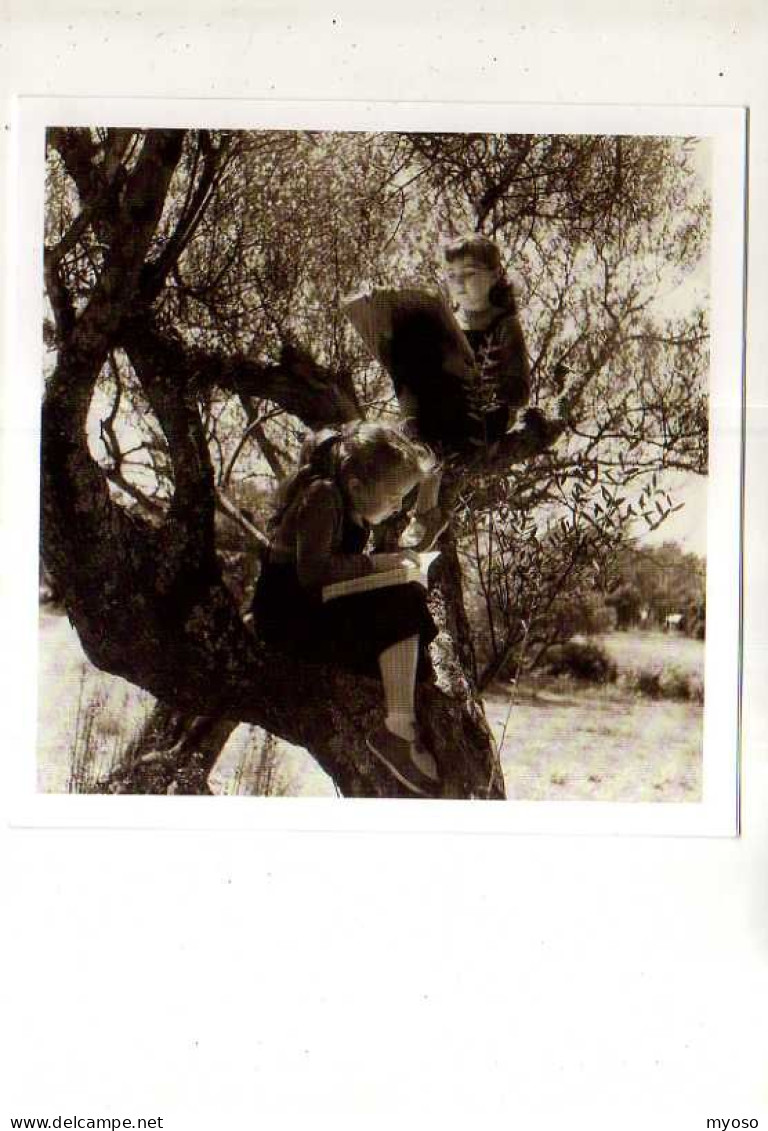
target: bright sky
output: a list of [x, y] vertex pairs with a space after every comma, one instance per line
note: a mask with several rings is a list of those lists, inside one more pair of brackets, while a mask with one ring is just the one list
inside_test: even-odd
[[707, 504], [707, 477], [691, 474], [679, 476], [674, 480], [668, 479], [665, 483], [673, 498], [674, 504], [683, 503], [683, 509], [671, 515], [659, 528], [643, 536], [639, 528], [638, 533], [642, 541], [649, 544], [657, 544], [667, 541], [676, 541], [687, 552], [692, 552], [702, 557], [706, 556]]
[[[710, 266], [709, 243], [707, 243], [696, 266], [678, 287], [660, 295], [655, 307], [661, 315], [671, 316], [684, 314], [703, 301], [708, 301], [710, 286]], [[705, 138], [697, 140], [693, 165], [696, 178], [700, 186], [709, 189], [711, 185], [711, 141]]]
[[[664, 486], [672, 495], [675, 503], [684, 503], [683, 509], [670, 516], [658, 529], [644, 536], [641, 530], [636, 531], [643, 541], [654, 544], [666, 541], [676, 541], [688, 552], [693, 552], [701, 556], [706, 555], [706, 531], [707, 477], [691, 474], [685, 475], [678, 473], [664, 478]], [[708, 246], [696, 267], [677, 288], [659, 297], [658, 310], [663, 315], [683, 314], [703, 301], [708, 302], [710, 291], [710, 259]], [[700, 182], [709, 187], [711, 181], [711, 143], [709, 139], [701, 139], [697, 143], [694, 165]]]

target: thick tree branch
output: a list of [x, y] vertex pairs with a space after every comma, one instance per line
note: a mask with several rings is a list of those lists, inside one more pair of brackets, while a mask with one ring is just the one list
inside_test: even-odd
[[76, 187], [83, 206], [92, 206], [97, 200], [101, 200], [110, 183], [98, 165], [98, 147], [91, 137], [90, 131], [76, 128], [66, 128], [52, 127], [47, 132], [47, 141], [59, 154], [66, 170]]
[[[177, 336], [159, 330], [139, 296], [140, 277], [181, 150], [180, 134], [147, 134], [112, 225], [103, 267], [86, 305], [62, 345], [43, 408], [43, 501], [45, 558], [64, 591], [66, 607], [92, 662], [141, 686], [174, 711], [205, 720], [224, 734], [235, 721], [251, 722], [311, 751], [345, 795], [390, 796], [400, 792], [389, 773], [372, 759], [363, 738], [382, 716], [381, 684], [268, 650], [242, 621], [235, 599], [222, 581], [213, 541], [214, 489], [197, 401], [200, 391], [217, 385], [245, 396], [269, 397], [314, 427], [355, 417], [355, 398], [300, 348], [286, 347], [278, 365], [268, 366], [245, 359], [219, 359], [185, 346]], [[155, 527], [126, 512], [111, 501], [105, 475], [88, 453], [85, 424], [93, 389], [111, 348], [124, 346], [167, 438], [174, 470], [175, 494], [165, 521]], [[434, 650], [439, 683], [418, 688], [418, 708], [424, 730], [438, 748], [446, 796], [504, 796], [498, 758], [487, 727], [453, 652], [450, 609], [455, 596], [449, 579], [429, 597], [441, 632]], [[110, 784], [115, 790], [166, 791], [183, 788], [189, 743], [171, 756], [121, 767]], [[84, 184], [89, 183], [85, 160], [95, 161], [93, 146], [59, 138]], [[205, 754], [185, 780], [199, 782], [207, 767]], [[219, 743], [207, 747], [213, 759]]]
[[123, 327], [122, 343], [166, 438], [173, 469], [174, 491], [169, 516], [186, 535], [182, 552], [198, 554], [210, 564], [214, 551], [214, 517], [215, 503], [213, 467], [193, 387], [182, 379], [167, 352], [154, 348], [154, 340], [143, 333], [140, 320], [134, 320]]
[[178, 266], [180, 258], [200, 223], [214, 186], [221, 177], [226, 166], [226, 158], [229, 146], [226, 140], [218, 147], [213, 146], [209, 130], [200, 130], [198, 134], [198, 152], [203, 156], [203, 171], [193, 191], [191, 186], [182, 213], [172, 234], [165, 244], [159, 257], [145, 267], [142, 284], [143, 297], [146, 302], [151, 302], [158, 296], [169, 274]]
[[179, 335], [166, 328], [161, 329], [148, 311], [143, 308], [137, 316], [125, 323], [123, 335], [133, 348], [140, 348], [147, 357], [151, 356], [162, 371], [175, 375], [177, 390], [188, 387], [199, 393], [215, 388], [231, 392], [242, 398], [254, 397], [271, 401], [313, 429], [358, 419], [360, 414], [351, 382], [342, 381], [339, 375], [318, 365], [306, 351], [294, 346], [285, 346], [278, 364], [263, 362], [241, 355], [226, 355], [208, 352], [185, 344]]

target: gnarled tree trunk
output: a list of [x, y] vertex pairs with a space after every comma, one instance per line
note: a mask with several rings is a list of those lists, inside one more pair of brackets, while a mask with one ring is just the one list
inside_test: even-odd
[[119, 765], [111, 771], [107, 780], [99, 783], [95, 792], [155, 794], [159, 793], [200, 795], [209, 793], [208, 776], [238, 723], [222, 717], [194, 716], [158, 701], [138, 734], [124, 751]]
[[[235, 598], [224, 582], [216, 554], [214, 520], [216, 489], [198, 399], [212, 388], [272, 400], [312, 428], [351, 419], [359, 412], [350, 378], [321, 368], [306, 351], [290, 344], [275, 364], [193, 348], [157, 319], [156, 299], [185, 242], [185, 213], [158, 254], [158, 226], [184, 141], [180, 131], [148, 131], [133, 166], [98, 161], [83, 131], [57, 130], [50, 136], [80, 194], [82, 211], [72, 228], [91, 226], [106, 251], [85, 305], [78, 309], [59, 268], [77, 233], [46, 252], [46, 280], [56, 323], [58, 362], [47, 384], [42, 413], [42, 539], [45, 564], [90, 660], [99, 668], [121, 676], [152, 693], [158, 700], [150, 728], [103, 787], [116, 792], [205, 792], [207, 776], [228, 735], [240, 721], [254, 724], [308, 750], [345, 796], [402, 796], [405, 792], [371, 756], [363, 738], [382, 715], [381, 684], [269, 650], [242, 618]], [[428, 597], [440, 633], [431, 648], [433, 679], [417, 689], [417, 711], [442, 770], [442, 797], [503, 798], [504, 786], [497, 751], [474, 687], [472, 651], [455, 548], [449, 536]], [[173, 469], [174, 495], [163, 521], [151, 523], [125, 511], [111, 499], [106, 476], [88, 452], [86, 420], [95, 384], [111, 350], [124, 350], [164, 433]], [[125, 138], [113, 138], [115, 154], [125, 153]], [[188, 199], [190, 209], [200, 203], [195, 192]]]

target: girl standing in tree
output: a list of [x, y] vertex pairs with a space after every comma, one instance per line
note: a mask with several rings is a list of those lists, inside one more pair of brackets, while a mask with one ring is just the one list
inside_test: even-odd
[[386, 713], [384, 725], [365, 737], [369, 749], [413, 794], [430, 794], [439, 780], [435, 759], [418, 736], [414, 698], [416, 678], [426, 661], [425, 648], [437, 633], [427, 607], [425, 589], [417, 583], [384, 587], [323, 602], [322, 587], [400, 566], [405, 552], [373, 554], [366, 552], [371, 526], [402, 510], [402, 498], [417, 486], [432, 466], [429, 454], [400, 431], [380, 424], [358, 421], [312, 437], [303, 447], [300, 467], [283, 487], [272, 525], [272, 538], [253, 597], [257, 630], [265, 641], [311, 660], [338, 665], [359, 673], [379, 675], [383, 684]]

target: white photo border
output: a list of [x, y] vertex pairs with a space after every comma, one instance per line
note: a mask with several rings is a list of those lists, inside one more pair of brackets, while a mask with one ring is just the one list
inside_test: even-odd
[[[741, 619], [746, 111], [737, 107], [697, 107], [299, 101], [292, 102], [166, 99], [18, 98], [14, 116], [15, 158], [11, 163], [9, 301], [3, 412], [2, 505], [5, 560], [15, 565], [3, 588], [11, 655], [17, 656], [8, 699], [18, 706], [13, 718], [5, 721], [11, 825], [19, 827], [41, 827], [288, 830], [732, 836], [738, 833]], [[50, 125], [255, 129], [390, 130], [697, 136], [712, 140], [712, 189], [710, 435], [707, 520], [707, 620], [702, 801], [678, 803], [409, 801], [348, 799], [46, 795], [36, 792], [36, 764], [40, 395], [42, 364], [42, 269], [45, 129]]]

